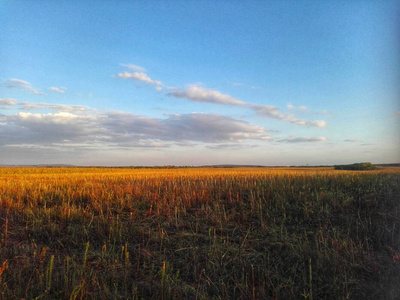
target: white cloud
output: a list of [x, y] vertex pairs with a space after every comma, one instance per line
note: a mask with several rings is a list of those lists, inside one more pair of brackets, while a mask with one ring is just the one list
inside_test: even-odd
[[222, 93], [218, 91], [204, 88], [198, 85], [189, 85], [183, 90], [176, 90], [171, 92], [166, 95], [171, 96], [178, 98], [183, 98], [188, 99], [195, 102], [201, 102], [216, 103], [226, 105], [241, 106], [245, 106], [247, 102], [244, 102], [228, 95]]
[[28, 85], [32, 85], [28, 82], [20, 79], [11, 78], [10, 80], [9, 78], [9, 83], [12, 84], [25, 86]]
[[131, 73], [126, 71], [125, 72], [119, 73], [118, 72], [117, 77], [124, 79], [132, 79], [136, 81], [139, 81], [144, 82], [148, 84], [154, 85], [158, 85], [158, 86], [162, 85], [162, 82], [160, 81], [152, 80], [146, 73], [142, 72], [135, 72]]
[[296, 143], [313, 142], [322, 142], [327, 141], [327, 138], [325, 137], [289, 137], [289, 138], [277, 140], [279, 142], [292, 143]]
[[11, 98], [0, 98], [0, 105], [14, 105], [18, 102], [15, 99]]
[[307, 111], [309, 109], [305, 106], [300, 106], [296, 107], [289, 103], [289, 104], [286, 105], [287, 108], [291, 110], [303, 111]]
[[26, 91], [30, 93], [41, 95], [46, 95], [42, 92], [40, 92], [40, 89], [38, 89], [32, 86], [31, 83], [28, 82], [20, 79], [11, 78], [2, 83], [5, 87], [13, 89], [17, 89]]
[[172, 140], [210, 142], [208, 143], [220, 142], [249, 140], [268, 140], [270, 136], [266, 135], [266, 130], [262, 127], [250, 124], [250, 123], [223, 116], [216, 114], [192, 113], [193, 114], [175, 115], [171, 116], [167, 119], [164, 122], [174, 138]]
[[291, 114], [287, 114], [283, 112], [278, 108], [274, 106], [266, 105], [253, 104], [249, 104], [249, 108], [250, 106], [257, 114], [270, 117], [302, 126], [317, 127], [326, 127], [327, 125], [326, 121], [321, 120], [317, 120], [313, 121], [298, 119], [295, 115]]
[[[301, 126], [316, 127], [326, 127], [327, 123], [322, 120], [315, 120], [313, 121], [298, 119], [295, 115], [282, 112], [278, 107], [269, 105], [263, 105], [246, 102], [216, 90], [208, 89], [199, 84], [191, 84], [182, 89], [167, 87], [165, 88], [170, 91], [166, 95], [171, 97], [187, 99], [194, 102], [205, 103], [211, 103], [232, 106], [238, 106], [250, 108], [259, 115], [277, 119]], [[126, 72], [116, 74], [119, 78], [128, 79], [145, 82], [152, 85], [156, 85], [156, 90], [159, 91], [163, 90], [163, 82], [152, 80], [145, 72], [136, 72], [132, 73], [124, 71]], [[305, 106], [295, 107], [288, 103], [287, 108], [303, 111], [309, 110]], [[136, 68], [137, 66], [132, 65], [132, 68]], [[130, 65], [122, 65], [127, 67]]]
[[234, 87], [239, 88], [244, 88], [253, 90], [258, 89], [259, 89], [258, 87], [254, 86], [249, 86], [243, 83], [239, 82], [227, 82]]
[[55, 113], [41, 114], [35, 114], [23, 112], [19, 112], [16, 117], [18, 117], [25, 122], [26, 121], [31, 123], [62, 124], [67, 124], [76, 119], [78, 116], [70, 113], [64, 112]]
[[47, 89], [58, 93], [66, 93], [64, 92], [68, 89], [64, 87], [50, 87]]
[[221, 144], [211, 145], [207, 145], [206, 148], [214, 150], [221, 150], [231, 149], [236, 150], [248, 148], [256, 148], [260, 146], [261, 145], [245, 145], [242, 143], [230, 143], [228, 144]]
[[155, 118], [143, 116], [138, 116], [128, 113], [116, 112], [104, 115], [103, 125], [113, 134], [114, 138], [118, 137], [125, 141], [135, 139], [144, 140], [148, 139], [175, 142], [205, 142], [207, 143], [237, 141], [249, 139], [264, 140], [268, 137], [264, 128], [250, 124], [246, 122], [223, 116], [214, 114], [207, 114], [197, 113], [178, 115], [171, 115], [164, 119]]
[[188, 85], [184, 90], [178, 89], [168, 93], [167, 96], [170, 96], [178, 98], [184, 98], [195, 102], [219, 104], [231, 106], [240, 106], [249, 108], [255, 111], [257, 114], [285, 121], [302, 126], [323, 127], [327, 126], [326, 122], [321, 120], [311, 121], [298, 119], [292, 114], [286, 114], [279, 109], [278, 107], [269, 105], [263, 105], [245, 102], [215, 90], [210, 90], [198, 85]]
[[322, 128], [327, 126], [327, 125], [326, 121], [321, 120], [317, 120], [313, 121], [305, 120], [298, 119], [294, 117], [291, 117], [287, 119], [287, 120], [292, 123], [295, 124], [302, 126], [314, 127], [318, 127]]
[[142, 67], [132, 64], [120, 64], [122, 67], [127, 68], [134, 71], [139, 72], [146, 72], [146, 69]]
[[278, 107], [269, 105], [249, 104], [249, 107], [253, 109], [256, 113], [263, 116], [267, 116], [273, 118], [283, 120], [287, 120], [288, 116], [281, 111]]
[[0, 146], [23, 144], [32, 144], [44, 146], [52, 146], [53, 143], [62, 143], [63, 140], [70, 140], [76, 142], [85, 142], [88, 136], [92, 143], [101, 132], [102, 128], [97, 128], [94, 116], [80, 116], [68, 113], [62, 112], [43, 114], [36, 114], [24, 112], [19, 112], [18, 114], [6, 116], [0, 127]]
[[18, 104], [20, 109], [26, 111], [37, 109], [50, 109], [50, 110], [63, 112], [78, 113], [86, 112], [93, 109], [90, 108], [86, 106], [73, 105], [55, 104], [43, 103], [21, 102], [16, 103]]
[[[38, 105], [39, 108], [61, 109], [53, 113], [35, 113], [23, 111], [13, 115], [1, 115], [0, 121], [0, 146], [21, 145], [34, 145], [57, 148], [66, 145], [70, 147], [79, 147], [84, 144], [94, 149], [129, 148], [141, 147], [158, 148], [197, 142], [208, 143], [241, 143], [246, 140], [265, 141], [271, 139], [264, 128], [246, 122], [215, 114], [191, 113], [193, 114], [172, 115], [162, 118], [143, 116], [122, 112], [102, 112], [92, 109], [81, 110], [63, 105], [56, 105], [43, 103]], [[30, 103], [24, 103], [26, 107]]]

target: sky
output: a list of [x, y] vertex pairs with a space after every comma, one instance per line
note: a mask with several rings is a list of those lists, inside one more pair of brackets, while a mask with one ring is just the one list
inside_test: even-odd
[[69, 164], [87, 166], [132, 166], [237, 164], [246, 165], [328, 165], [359, 162], [400, 163], [400, 38], [400, 1], [92, 1], [38, 1], [0, 0], [0, 164]]

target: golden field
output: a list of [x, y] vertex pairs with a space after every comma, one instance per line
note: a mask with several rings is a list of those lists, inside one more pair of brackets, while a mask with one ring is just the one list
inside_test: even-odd
[[400, 168], [382, 168], [371, 171], [339, 171], [332, 168], [205, 168], [4, 168], [0, 168], [0, 299], [360, 299], [393, 299], [400, 295], [396, 285], [400, 280]]

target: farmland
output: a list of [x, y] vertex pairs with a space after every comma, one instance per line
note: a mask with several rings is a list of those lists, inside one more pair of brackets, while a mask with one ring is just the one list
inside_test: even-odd
[[400, 291], [396, 289], [400, 280], [400, 168], [382, 168], [370, 171], [344, 171], [331, 168], [211, 168], [131, 169], [127, 168], [0, 168], [0, 299], [269, 299], [393, 299], [400, 296]]

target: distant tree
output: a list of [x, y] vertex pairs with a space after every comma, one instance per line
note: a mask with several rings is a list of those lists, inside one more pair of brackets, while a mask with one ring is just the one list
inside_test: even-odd
[[337, 170], [372, 170], [376, 169], [376, 166], [369, 162], [365, 162], [361, 163], [357, 163], [346, 165], [336, 165], [333, 167]]

